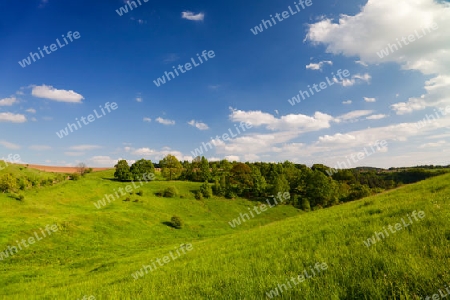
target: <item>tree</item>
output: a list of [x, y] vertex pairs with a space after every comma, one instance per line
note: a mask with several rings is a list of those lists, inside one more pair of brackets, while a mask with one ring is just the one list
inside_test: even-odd
[[130, 168], [127, 161], [125, 160], [121, 160], [114, 166], [116, 169], [116, 170], [114, 174], [114, 177], [121, 181], [124, 181], [131, 180], [131, 175]]
[[275, 179], [271, 191], [273, 195], [277, 195], [281, 192], [282, 194], [290, 191], [290, 185], [289, 183], [284, 176], [285, 175], [277, 175]]
[[211, 185], [206, 181], [200, 186], [200, 191], [205, 198], [211, 198], [213, 194], [212, 191]]
[[316, 170], [312, 172], [307, 180], [306, 189], [306, 195], [312, 207], [316, 207], [318, 205], [323, 206], [321, 207], [327, 206], [331, 199], [332, 199], [332, 195], [335, 189], [334, 190], [333, 180], [322, 172], [322, 171]]
[[251, 188], [253, 185], [253, 180], [251, 174], [251, 169], [247, 164], [241, 163], [236, 163], [233, 167], [230, 172], [231, 173], [230, 180], [231, 183], [236, 185], [238, 192], [239, 196], [243, 194], [245, 190]]
[[181, 174], [183, 170], [183, 168], [181, 164], [176, 157], [170, 154], [168, 154], [164, 159], [159, 162], [160, 165], [162, 169], [162, 173], [163, 177], [164, 177], [170, 181], [174, 179], [177, 179]]
[[202, 156], [200, 164], [200, 177], [202, 181], [207, 181], [209, 182], [211, 178], [211, 175], [209, 163], [207, 159], [203, 156]]
[[137, 161], [130, 167], [130, 170], [132, 179], [136, 180], [140, 180], [144, 178], [144, 174], [150, 174], [155, 172], [155, 169], [153, 163], [149, 160], [142, 159]]
[[81, 162], [82, 163], [79, 163], [76, 167], [78, 173], [82, 176], [86, 173], [87, 173], [87, 168], [86, 164]]
[[252, 193], [256, 196], [260, 196], [264, 194], [266, 190], [267, 184], [265, 178], [261, 174], [259, 167], [253, 165], [252, 168], [252, 178], [253, 182]]

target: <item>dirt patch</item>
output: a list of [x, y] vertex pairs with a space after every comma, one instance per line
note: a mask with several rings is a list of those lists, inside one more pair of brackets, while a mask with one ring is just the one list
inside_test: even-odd
[[[47, 166], [28, 164], [29, 165], [24, 164], [17, 164], [23, 166], [28, 166], [28, 168], [36, 169], [42, 171], [48, 172], [63, 173], [73, 173], [77, 172], [77, 168], [75, 167], [65, 167]], [[111, 169], [113, 168], [92, 168], [94, 172], [97, 171], [102, 171]]]

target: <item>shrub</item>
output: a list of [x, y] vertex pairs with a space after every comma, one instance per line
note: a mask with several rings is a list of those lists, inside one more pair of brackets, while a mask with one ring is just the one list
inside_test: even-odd
[[211, 186], [208, 182], [205, 181], [200, 187], [200, 191], [205, 198], [211, 198], [213, 194]]
[[19, 201], [23, 201], [25, 199], [24, 195], [19, 195], [16, 199]]
[[178, 195], [178, 189], [177, 191], [176, 187], [171, 186], [171, 187], [166, 188], [163, 193], [163, 196], [166, 197], [170, 198], [174, 197]]
[[310, 203], [308, 199], [304, 197], [303, 199], [302, 197], [302, 200], [301, 207], [303, 211], [308, 212], [311, 210]]
[[181, 218], [177, 216], [173, 216], [171, 219], [171, 224], [174, 228], [179, 229], [181, 229], [183, 227], [184, 223]]
[[140, 190], [136, 193], [138, 196], [143, 196], [143, 192], [144, 191]]
[[72, 180], [76, 181], [80, 179], [81, 175], [78, 173], [73, 173], [71, 176]]
[[198, 200], [203, 200], [203, 195], [201, 191], [197, 191], [195, 194], [195, 199]]
[[230, 189], [228, 189], [225, 194], [225, 197], [228, 199], [232, 199], [236, 198], [236, 194]]

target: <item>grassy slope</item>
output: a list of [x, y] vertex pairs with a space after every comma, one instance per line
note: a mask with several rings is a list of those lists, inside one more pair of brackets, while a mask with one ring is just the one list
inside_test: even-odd
[[[27, 237], [40, 226], [56, 222], [63, 227], [61, 231], [0, 263], [0, 295], [8, 295], [7, 299], [39, 298], [44, 299], [77, 299], [87, 295], [94, 295], [99, 299], [263, 299], [268, 291], [317, 262], [326, 262], [329, 268], [320, 275], [306, 281], [282, 294], [287, 299], [415, 299], [414, 295], [431, 295], [450, 282], [450, 223], [450, 189], [448, 185], [450, 174], [438, 177], [363, 200], [274, 222], [299, 213], [288, 206], [274, 208], [236, 229], [231, 229], [227, 222], [246, 211], [247, 201], [208, 200], [203, 203], [188, 199], [165, 199], [148, 196], [152, 192], [172, 183], [154, 182], [144, 188], [144, 203], [125, 203], [119, 200], [99, 211], [91, 203], [120, 184], [100, 179], [111, 174], [96, 173], [81, 182], [72, 182], [26, 194], [25, 204], [0, 195], [1, 224], [0, 237], [0, 251], [17, 239]], [[396, 224], [414, 210], [423, 210], [426, 215], [424, 219], [390, 236], [368, 249], [362, 242], [384, 226]], [[156, 258], [161, 258], [181, 243], [193, 243], [194, 250], [136, 281], [130, 275]], [[179, 214], [188, 224], [184, 230], [174, 230], [161, 223], [170, 219], [172, 214]], [[182, 193], [199, 186], [194, 183], [181, 182], [176, 184]]]

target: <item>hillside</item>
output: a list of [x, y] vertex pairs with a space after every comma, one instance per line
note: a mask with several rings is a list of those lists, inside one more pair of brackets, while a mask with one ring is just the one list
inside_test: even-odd
[[[229, 222], [256, 204], [245, 200], [230, 200], [220, 199], [197, 201], [188, 194], [200, 184], [189, 182], [151, 182], [140, 188], [144, 196], [131, 195], [140, 202], [123, 202], [121, 198], [98, 210], [93, 203], [127, 183], [112, 182], [112, 170], [89, 174], [79, 181], [65, 181], [56, 185], [27, 191], [22, 202], [1, 194], [0, 199], [1, 222], [0, 229], [0, 252], [21, 239], [28, 238], [47, 225], [57, 224], [58, 230], [35, 244], [0, 262], [0, 296], [5, 299], [78, 299], [92, 295], [99, 299], [264, 299], [272, 291], [271, 297], [275, 297], [278, 284], [286, 284], [287, 288], [280, 295], [287, 299], [407, 299], [434, 294], [450, 282], [449, 260], [450, 256], [450, 199], [449, 174], [437, 177], [362, 200], [304, 214], [291, 206], [277, 206], [232, 229]], [[368, 247], [364, 243], [376, 232], [407, 219], [413, 211], [424, 211], [424, 218], [413, 222], [408, 226]], [[289, 289], [287, 281], [305, 271], [311, 276], [310, 266], [314, 267], [318, 263], [328, 265], [326, 269]], [[160, 198], [152, 194], [174, 184], [185, 198]], [[181, 255], [145, 274], [142, 268], [169, 254], [171, 250]], [[178, 215], [187, 223], [184, 229], [176, 230], [166, 224], [173, 215]], [[181, 244], [192, 245], [190, 252], [179, 250]]]

